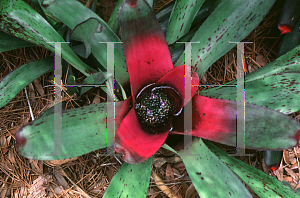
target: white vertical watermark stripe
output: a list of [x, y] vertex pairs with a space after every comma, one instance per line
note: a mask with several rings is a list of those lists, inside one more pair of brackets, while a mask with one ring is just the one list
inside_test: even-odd
[[[244, 44], [247, 43], [253, 43], [251, 42], [228, 42], [231, 43], [237, 43], [237, 106], [236, 117], [237, 123], [236, 130], [237, 128], [236, 134], [237, 140], [236, 149], [236, 154], [229, 154], [232, 156], [252, 156], [252, 154], [245, 154], [245, 94], [244, 73], [245, 68], [244, 49]], [[237, 119], [239, 118], [244, 118], [242, 119]]]
[[48, 154], [45, 155], [50, 156], [69, 156], [69, 154], [63, 154], [62, 151], [62, 99], [61, 93], [62, 87], [62, 72], [61, 45], [63, 43], [70, 43], [68, 42], [47, 42], [49, 43], [53, 43], [55, 44], [54, 71], [55, 94], [54, 109], [54, 153]]
[[[185, 69], [184, 78], [185, 96], [184, 100], [185, 104], [183, 114], [184, 112], [184, 133], [187, 134], [187, 133], [192, 131], [192, 102], [191, 98], [192, 80], [191, 70], [192, 60], [192, 48], [191, 44], [194, 43], [201, 43], [199, 42], [175, 42], [178, 43], [185, 43], [185, 52], [184, 50], [185, 56]], [[200, 154], [194, 154], [192, 153], [193, 149], [188, 149], [188, 146], [191, 145], [192, 140], [192, 136], [190, 135], [184, 135], [184, 154], [182, 155], [189, 156], [195, 155], [197, 156]]]

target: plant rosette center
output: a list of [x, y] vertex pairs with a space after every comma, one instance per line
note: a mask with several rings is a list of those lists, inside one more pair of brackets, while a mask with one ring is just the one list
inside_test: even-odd
[[161, 132], [165, 132], [166, 130], [170, 130], [172, 126], [172, 121], [174, 113], [179, 111], [179, 104], [181, 104], [181, 98], [177, 91], [171, 87], [165, 86], [154, 86], [154, 84], [150, 84], [142, 89], [138, 94], [136, 98], [134, 106], [136, 114], [140, 124], [144, 131], [148, 133], [153, 134]]

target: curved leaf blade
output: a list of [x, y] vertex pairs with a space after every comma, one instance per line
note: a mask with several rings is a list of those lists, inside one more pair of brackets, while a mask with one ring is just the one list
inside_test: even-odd
[[[244, 147], [246, 148], [260, 150], [281, 150], [293, 147], [299, 144], [300, 136], [300, 124], [297, 120], [277, 111], [263, 107], [247, 103], [234, 101], [210, 98], [197, 95], [193, 96], [193, 106], [197, 109], [200, 116], [200, 121], [194, 130], [187, 132], [188, 134], [224, 144], [234, 146], [236, 146], [237, 136], [236, 125], [238, 120], [239, 123], [244, 123]], [[237, 108], [244, 109], [244, 116], [237, 116]]]
[[[300, 59], [299, 55], [300, 51], [300, 45], [288, 53], [280, 57], [274, 61], [263, 67], [245, 76], [245, 101], [249, 103], [270, 108], [281, 112], [285, 114], [289, 114], [300, 110], [300, 63]], [[199, 94], [204, 96], [222, 99], [231, 100], [236, 100], [237, 92], [236, 87], [219, 87], [211, 89], [198, 92]], [[238, 81], [234, 80], [227, 84], [234, 85]]]
[[[70, 0], [68, 1], [61, 1], [57, 0], [52, 2], [50, 1], [46, 2], [45, 0], [42, 4], [43, 8], [55, 17], [61, 21], [65, 24], [72, 30], [71, 37], [72, 39], [83, 42], [85, 46], [86, 50], [86, 54], [81, 54], [82, 57], [86, 58], [90, 55], [91, 51], [91, 44], [92, 38], [95, 33], [99, 33], [103, 31], [103, 26], [101, 22], [103, 22], [96, 14], [86, 7], [79, 2]], [[78, 12], [74, 17], [76, 10], [78, 11], [83, 10], [93, 13], [89, 15], [85, 14], [80, 15]]]
[[300, 20], [299, 18], [298, 22], [295, 27], [290, 33], [286, 34], [285, 34], [283, 39], [282, 44], [278, 53], [278, 56], [280, 56], [295, 48], [295, 47], [300, 45]]
[[[108, 22], [108, 26], [111, 28], [114, 33], [118, 35], [120, 27], [119, 18], [119, 12], [121, 5], [127, 0], [119, 0], [116, 5], [110, 17]], [[152, 0], [146, 0], [146, 1], [153, 10], [154, 2], [153, 0]]]
[[117, 128], [128, 111], [130, 99], [125, 101], [115, 103], [116, 113], [115, 117], [107, 117], [106, 112], [106, 103], [102, 103], [94, 104], [79, 108], [64, 110], [62, 112], [62, 135], [61, 139], [62, 143], [62, 153], [55, 156], [53, 155], [55, 143], [54, 136], [54, 112], [47, 113], [47, 115], [39, 117], [39, 118], [23, 126], [17, 131], [16, 138], [16, 146], [20, 154], [25, 157], [32, 159], [43, 160], [55, 160], [76, 157], [98, 149], [113, 146], [108, 144], [106, 140], [106, 126], [107, 119], [115, 120], [116, 129]]
[[[13, 71], [3, 78], [0, 82], [0, 108], [4, 106], [12, 99], [25, 87], [36, 79], [43, 74], [54, 70], [54, 58], [52, 57], [47, 57], [49, 58], [45, 58], [25, 64]], [[28, 71], [31, 71], [30, 75], [28, 75]]]
[[[251, 195], [236, 175], [217, 157], [212, 153], [200, 138], [194, 138], [193, 142], [183, 146], [186, 147], [177, 152], [178, 154], [182, 159], [185, 165], [187, 171], [196, 189], [200, 196], [204, 198], [217, 197], [252, 197]], [[167, 145], [163, 145], [163, 147], [173, 152], [177, 153]], [[219, 190], [212, 190], [211, 186], [217, 186]]]
[[[204, 198], [219, 197], [234, 197], [238, 198], [243, 197], [252, 197], [250, 193], [235, 174], [217, 157], [210, 151], [200, 138], [194, 140], [192, 145], [191, 145], [185, 150], [178, 152], [182, 159], [184, 163], [188, 173], [196, 189], [200, 196]], [[185, 155], [185, 151], [191, 152], [194, 155], [193, 149], [197, 150], [197, 154], [199, 154], [199, 156], [193, 156]], [[212, 190], [210, 186], [217, 186], [219, 190]]]
[[[107, 72], [97, 72], [99, 73], [92, 74], [92, 75], [85, 78], [82, 82], [83, 85], [100, 85], [104, 83], [106, 79], [107, 79], [113, 75], [109, 74], [105, 73]], [[82, 87], [80, 91], [80, 95], [81, 95], [93, 87]]]
[[121, 198], [128, 198], [126, 197], [139, 198], [145, 197], [147, 196], [148, 188], [150, 180], [152, 161], [153, 163], [153, 157], [150, 157], [150, 158], [141, 163], [135, 164], [131, 164], [124, 162], [121, 167], [113, 178], [108, 187], [103, 197], [106, 198], [116, 197]]
[[94, 18], [90, 18], [76, 26], [73, 30], [71, 34], [71, 39], [83, 42], [85, 47], [85, 53], [80, 53], [81, 57], [86, 58], [90, 55], [92, 49], [91, 45], [91, 41], [94, 33], [100, 33], [101, 31], [101, 24]]
[[[36, 11], [23, 1], [19, 0], [13, 0], [11, 1], [0, 1], [0, 15], [1, 19], [0, 24], [0, 29], [5, 32], [27, 41], [35, 44], [40, 45], [54, 52], [55, 50], [55, 43], [46, 43], [49, 42], [64, 42], [63, 38], [59, 35], [53, 27], [40, 15]], [[68, 45], [62, 44], [62, 57], [71, 64], [77, 69], [84, 74], [88, 76], [90, 72], [91, 73], [95, 72], [95, 70], [84, 63], [75, 54]]]
[[290, 198], [295, 197], [295, 198], [300, 196], [300, 193], [284, 185], [276, 179], [253, 167], [235, 158], [230, 156], [225, 152], [214, 145], [210, 141], [205, 141], [206, 146], [230, 168], [239, 177], [260, 197], [285, 197]]
[[[92, 37], [90, 42], [91, 42], [92, 53], [101, 65], [106, 68], [107, 66], [107, 43], [98, 43], [101, 42], [122, 42], [119, 38], [108, 26], [99, 16], [76, 0], [67, 0], [69, 1], [61, 0], [55, 0], [57, 1], [46, 3], [48, 4], [42, 3], [46, 10], [73, 30], [77, 26], [81, 23], [91, 18], [98, 20], [101, 26], [100, 33], [95, 32]], [[121, 46], [116, 44], [115, 47], [115, 52], [114, 56], [117, 63], [118, 60], [118, 64], [115, 64], [115, 70], [118, 71], [115, 75], [116, 80], [124, 87], [129, 82], [129, 78], [126, 66], [124, 54], [122, 50]]]
[[[198, 44], [193, 44], [192, 49], [192, 65], [197, 67], [196, 71], [200, 79], [209, 67], [218, 59], [226, 53], [236, 45], [236, 44], [228, 42], [239, 42], [249, 34], [262, 20], [264, 16], [272, 6], [274, 4], [275, 0], [266, 1], [262, 0], [245, 1], [241, 0], [229, 0], [227, 1], [222, 1], [205, 21], [191, 40], [193, 42], [201, 42]], [[184, 55], [183, 53], [174, 65], [177, 66], [184, 64]]]
[[283, 151], [273, 151], [267, 150], [265, 151], [264, 152], [264, 161], [267, 166], [270, 170], [274, 171], [279, 168], [282, 158], [283, 154]]
[[25, 41], [14, 36], [12, 36], [0, 30], [0, 53], [7, 51], [13, 50], [19, 48], [34, 46], [34, 44]]
[[168, 44], [172, 44], [173, 43], [187, 33], [188, 33], [191, 26], [196, 15], [200, 9], [200, 8], [204, 2], [204, 0], [195, 0], [179, 1], [177, 0], [174, 7], [170, 17], [169, 22], [166, 33], [166, 40]]
[[118, 15], [119, 15], [119, 10], [121, 6], [126, 0], [119, 0], [114, 8], [114, 9], [109, 19], [108, 24], [108, 25], [112, 30], [115, 34], [118, 34], [119, 33], [119, 29], [120, 27]]
[[300, 0], [286, 0], [284, 5], [281, 11], [281, 14], [278, 25], [279, 30], [283, 33], [280, 34], [285, 34], [290, 32], [293, 29], [300, 18], [300, 12], [299, 14], [300, 4]]

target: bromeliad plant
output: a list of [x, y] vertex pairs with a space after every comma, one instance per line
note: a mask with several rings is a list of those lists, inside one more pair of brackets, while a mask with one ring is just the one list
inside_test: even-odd
[[[114, 120], [116, 129], [114, 147], [117, 152], [122, 153], [125, 161], [111, 182], [103, 197], [145, 197], [148, 189], [153, 155], [161, 146], [178, 154], [185, 164], [188, 173], [200, 197], [252, 197], [241, 181], [245, 182], [259, 197], [298, 197], [298, 193], [283, 185], [279, 181], [244, 163], [228, 155], [207, 140], [236, 146], [236, 119], [244, 119], [236, 116], [236, 106], [244, 103], [236, 101], [236, 87], [220, 87], [206, 90], [196, 93], [199, 80], [210, 66], [219, 58], [236, 45], [227, 41], [242, 41], [261, 21], [275, 1], [254, 0], [248, 1], [240, 0], [208, 1], [200, 0], [179, 1], [166, 7], [155, 16], [151, 8], [153, 1], [137, 0], [126, 1], [120, 0], [107, 24], [93, 12], [95, 1], [91, 10], [74, 0], [32, 0], [40, 14], [21, 0], [0, 1], [0, 20], [2, 51], [33, 45], [40, 45], [55, 52], [54, 44], [48, 42], [75, 40], [79, 42], [71, 48], [62, 44], [62, 58], [86, 76], [83, 84], [102, 84], [110, 75], [106, 73], [107, 57], [107, 46], [98, 42], [123, 42], [123, 51], [120, 45], [115, 44], [115, 72], [116, 86], [123, 91], [123, 98], [116, 98], [115, 107], [115, 118], [106, 116], [106, 104], [102, 103], [62, 111], [62, 155], [49, 155], [54, 149], [54, 114], [53, 109], [48, 110], [37, 119], [20, 128], [16, 135], [16, 146], [20, 154], [29, 158], [41, 160], [52, 160], [79, 156], [110, 145], [106, 141], [106, 120]], [[292, 50], [262, 68], [245, 76], [246, 103], [245, 107], [245, 147], [262, 150], [282, 150], [299, 144], [300, 134], [300, 123], [285, 115], [300, 110], [299, 95], [300, 47], [296, 45]], [[39, 76], [53, 69], [53, 57], [38, 60], [22, 66], [5, 77], [0, 83], [0, 107], [4, 106], [22, 89]], [[192, 104], [192, 129], [185, 133], [197, 137], [184, 148], [175, 150], [164, 143], [170, 134], [183, 134], [183, 107], [188, 104]], [[194, 41], [201, 42], [192, 48], [192, 65], [195, 69], [192, 73], [191, 99], [185, 97], [184, 79], [185, 71], [183, 47], [177, 41]], [[77, 55], [86, 58], [90, 56], [94, 57], [97, 67], [88, 66]], [[73, 73], [68, 72], [68, 85], [75, 85]], [[87, 89], [68, 89], [68, 91], [82, 95]], [[131, 94], [127, 95], [124, 90], [130, 81]], [[189, 151], [194, 155], [185, 155], [185, 151]], [[236, 80], [227, 84], [236, 85]], [[117, 37], [120, 28], [121, 39]], [[109, 87], [102, 89], [109, 93]], [[218, 191], [211, 188], [217, 185]]]

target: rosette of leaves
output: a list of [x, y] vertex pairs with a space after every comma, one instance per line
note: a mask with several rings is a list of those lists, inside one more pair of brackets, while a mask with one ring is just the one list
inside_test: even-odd
[[[130, 102], [135, 100], [136, 93], [140, 88], [138, 82], [156, 83], [169, 82], [180, 95], [182, 91], [181, 84], [172, 80], [172, 74], [182, 82], [182, 70], [184, 63], [184, 45], [176, 42], [200, 42], [192, 47], [193, 80], [198, 81], [212, 64], [236, 45], [227, 41], [239, 42], [243, 40], [261, 21], [276, 1], [252, 0], [178, 1], [163, 8], [155, 17], [151, 9], [154, 1], [148, 0], [119, 1], [107, 24], [92, 10], [87, 8], [76, 0], [32, 0], [39, 13], [21, 0], [0, 1], [1, 52], [26, 46], [42, 46], [54, 52], [56, 48], [54, 42], [77, 41], [72, 48], [65, 44], [61, 45], [62, 58], [87, 77], [84, 84], [97, 85], [105, 83], [111, 76], [107, 71], [107, 56], [108, 44], [102, 42], [124, 42], [125, 57], [122, 45], [115, 45], [114, 53], [116, 86], [125, 91], [115, 101], [115, 118], [106, 116], [106, 103], [101, 103], [62, 111], [62, 153], [58, 155], [47, 155], [49, 151], [54, 150], [54, 114], [53, 109], [44, 113], [41, 117], [20, 128], [16, 135], [17, 142], [16, 146], [20, 154], [28, 158], [42, 160], [55, 160], [79, 156], [101, 148], [114, 146], [106, 143], [106, 120], [114, 120], [116, 129], [123, 128], [117, 131], [116, 150], [122, 152], [126, 147], [125, 161], [111, 182], [103, 197], [145, 197], [148, 189], [153, 155], [163, 144], [169, 132], [164, 135], [158, 134], [148, 145], [140, 138], [128, 140], [120, 131], [126, 131], [126, 127], [131, 120], [136, 130], [140, 132], [138, 122], [130, 119], [134, 111], [130, 111]], [[219, 87], [202, 91], [197, 94], [192, 90], [194, 113], [199, 116], [194, 129], [187, 134], [197, 136], [185, 148], [176, 150], [164, 143], [163, 147], [172, 151], [180, 156], [197, 191], [201, 197], [251, 197], [249, 192], [242, 183], [243, 180], [259, 197], [299, 197], [298, 193], [262, 172], [228, 155], [207, 140], [232, 145], [236, 144], [235, 118], [236, 106], [243, 101], [236, 101], [236, 87]], [[280, 150], [292, 147], [299, 143], [300, 126], [298, 122], [285, 115], [298, 111], [300, 107], [299, 99], [300, 45], [297, 46], [262, 68], [245, 76], [244, 82], [246, 91], [245, 130], [245, 147], [260, 150]], [[39, 76], [54, 69], [54, 57], [39, 60], [22, 66], [5, 77], [0, 83], [0, 107], [4, 106], [21, 90]], [[151, 56], [156, 61], [169, 65], [173, 62], [175, 68], [170, 68], [158, 76], [158, 66], [153, 66], [153, 71], [144, 65], [152, 63], [138, 65], [132, 62], [146, 59]], [[155, 73], [155, 78], [133, 79], [135, 69], [146, 69], [150, 76]], [[152, 47], [158, 51], [147, 56], [141, 46], [129, 48], [135, 41], [142, 44], [146, 50]], [[94, 57], [97, 64], [88, 66], [79, 57], [86, 58], [90, 56]], [[68, 85], [74, 85], [74, 77], [71, 72], [68, 77]], [[145, 45], [144, 41], [149, 38], [155, 42]], [[80, 95], [87, 89], [73, 90]], [[111, 95], [111, 87], [107, 86], [104, 90]], [[167, 59], [158, 59], [162, 51]], [[176, 134], [185, 134], [179, 127]], [[194, 155], [184, 155], [188, 149]], [[235, 86], [237, 80], [227, 83]], [[134, 129], [130, 135], [127, 131], [125, 134], [131, 136], [135, 133]], [[218, 190], [212, 189], [211, 186], [217, 186]], [[150, 137], [142, 133], [140, 137]], [[131, 93], [127, 91], [130, 83]], [[122, 38], [119, 37], [120, 25]], [[155, 30], [153, 36], [149, 30]], [[178, 103], [183, 107], [186, 103]], [[148, 148], [154, 146], [154, 150]]]

